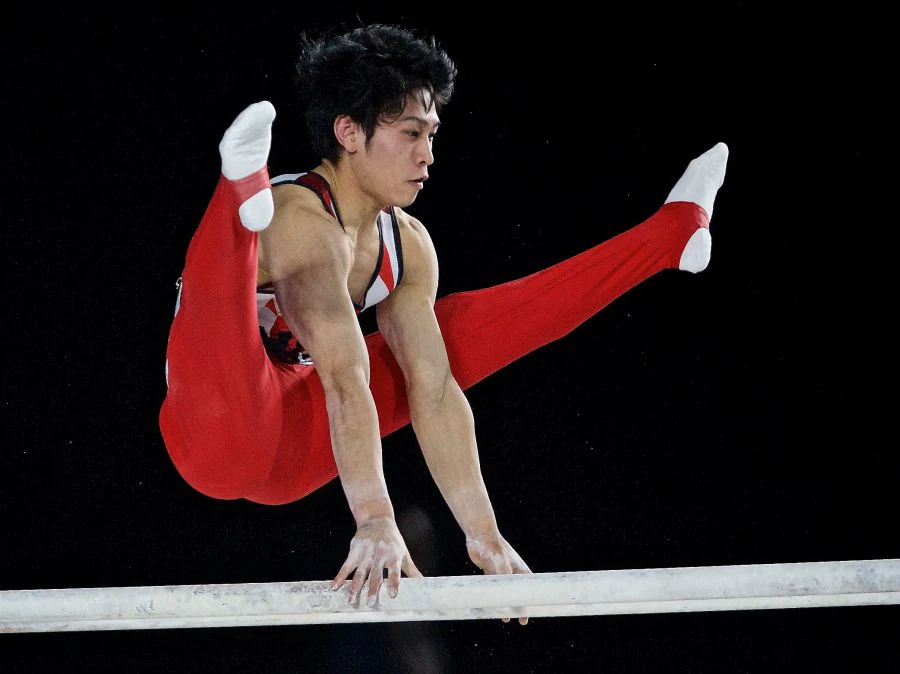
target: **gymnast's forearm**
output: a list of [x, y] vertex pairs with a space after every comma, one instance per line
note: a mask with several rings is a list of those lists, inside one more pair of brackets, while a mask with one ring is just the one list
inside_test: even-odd
[[370, 391], [363, 378], [350, 377], [325, 386], [332, 447], [342, 486], [357, 526], [376, 518], [394, 518], [394, 511], [389, 498], [383, 471], [381, 444], [375, 405]]
[[451, 376], [438, 394], [419, 392], [413, 389], [408, 392], [412, 425], [429, 469], [442, 495], [467, 538], [476, 539], [497, 534], [497, 523], [480, 468], [472, 411], [468, 401], [456, 381]]

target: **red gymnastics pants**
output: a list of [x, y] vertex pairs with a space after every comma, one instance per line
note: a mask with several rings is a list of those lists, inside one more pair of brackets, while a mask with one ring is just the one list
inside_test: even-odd
[[[240, 203], [236, 184], [220, 176], [218, 185], [188, 249], [182, 279], [180, 301], [169, 334], [166, 363], [168, 388], [159, 419], [161, 432], [172, 461], [183, 478], [198, 491], [216, 499], [243, 499], [262, 504], [276, 505], [297, 501], [336, 477], [324, 391], [314, 366], [287, 365], [270, 361], [261, 339], [256, 312], [257, 234], [242, 226], [238, 213]], [[580, 254], [524, 278], [489, 288], [447, 295], [436, 302], [435, 311], [446, 346], [453, 376], [463, 390], [538, 348], [566, 335], [623, 293], [662, 270], [677, 267], [686, 242], [699, 227], [708, 227], [707, 213], [693, 202], [667, 203], [646, 221]], [[370, 387], [377, 410], [382, 438], [410, 422], [403, 374], [380, 332], [365, 337], [370, 360]]]

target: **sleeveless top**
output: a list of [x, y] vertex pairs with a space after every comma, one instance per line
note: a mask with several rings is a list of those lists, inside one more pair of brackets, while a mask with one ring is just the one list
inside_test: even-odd
[[[368, 283], [362, 305], [353, 302], [357, 314], [385, 299], [401, 281], [403, 274], [403, 262], [400, 236], [395, 212], [391, 206], [379, 212], [376, 222], [379, 234], [380, 246], [377, 263]], [[310, 356], [290, 330], [278, 306], [271, 284], [257, 289], [257, 304], [260, 333], [266, 350], [273, 359], [291, 364], [313, 365]], [[328, 182], [315, 172], [283, 174], [271, 179], [271, 185], [296, 184], [307, 188], [316, 193], [325, 208], [343, 228], [339, 212]]]

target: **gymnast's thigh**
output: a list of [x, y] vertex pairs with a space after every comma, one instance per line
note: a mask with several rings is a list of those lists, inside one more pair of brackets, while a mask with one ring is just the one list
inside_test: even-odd
[[314, 365], [294, 365], [276, 364], [275, 369], [279, 382], [282, 399], [282, 416], [280, 433], [268, 479], [261, 485], [245, 496], [247, 500], [265, 504], [276, 505], [292, 502], [300, 499], [337, 477], [337, 470], [333, 455], [330, 438], [330, 428], [324, 391]]

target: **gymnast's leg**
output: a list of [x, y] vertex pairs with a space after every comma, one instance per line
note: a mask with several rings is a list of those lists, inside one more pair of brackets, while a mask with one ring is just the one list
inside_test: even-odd
[[275, 111], [268, 102], [254, 104], [241, 113], [224, 135], [220, 147], [223, 171], [200, 225], [189, 245], [166, 355], [167, 393], [160, 412], [159, 425], [169, 454], [181, 475], [199, 492], [220, 499], [240, 498], [249, 487], [265, 482], [271, 469], [281, 430], [282, 398], [279, 383], [260, 339], [255, 292], [257, 273], [257, 232], [267, 226], [273, 214], [273, 204], [266, 166]]
[[[663, 205], [651, 218], [606, 242], [526, 278], [485, 289], [448, 295], [436, 303], [435, 310], [448, 352], [451, 370], [463, 390], [530, 352], [567, 334], [629, 289], [665, 268], [678, 268], [693, 272], [701, 271], [709, 261], [711, 241], [708, 228], [714, 197], [724, 178], [728, 147], [721, 143], [691, 162]], [[286, 408], [307, 415], [298, 422], [293, 412], [284, 416], [285, 431], [269, 481], [243, 496], [250, 501], [272, 505], [296, 501], [338, 476], [331, 448], [324, 393], [316, 375], [284, 387]], [[365, 337], [370, 359], [370, 386], [376, 406], [382, 438], [410, 422], [403, 374], [382, 335], [377, 332]], [[301, 461], [295, 456], [298, 445], [306, 448]]]
[[[720, 143], [692, 161], [659, 210], [646, 221], [578, 255], [529, 276], [494, 287], [444, 296], [434, 307], [447, 348], [452, 374], [464, 390], [510, 363], [544, 345], [561, 338], [631, 288], [666, 268], [674, 268], [696, 273], [707, 267], [711, 250], [709, 223], [716, 194], [723, 182], [728, 154], [727, 145]], [[401, 371], [380, 334], [376, 333], [366, 338], [370, 349], [371, 385], [384, 435], [409, 423], [409, 413]]]

